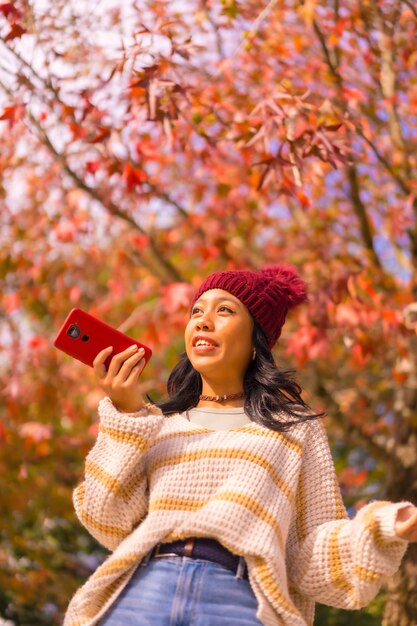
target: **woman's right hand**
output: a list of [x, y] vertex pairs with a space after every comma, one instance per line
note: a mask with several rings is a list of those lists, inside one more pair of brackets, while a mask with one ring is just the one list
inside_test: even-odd
[[101, 351], [96, 357], [93, 363], [93, 367], [95, 372], [98, 384], [112, 401], [114, 405], [119, 411], [128, 413], [139, 411], [145, 405], [139, 382], [139, 378], [145, 366], [144, 349], [134, 345], [114, 356], [111, 361], [107, 371], [104, 364], [114, 348], [109, 347]]

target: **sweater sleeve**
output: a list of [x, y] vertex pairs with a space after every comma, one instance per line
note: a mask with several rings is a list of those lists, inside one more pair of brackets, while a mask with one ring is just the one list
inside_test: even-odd
[[147, 483], [144, 466], [144, 456], [155, 440], [163, 424], [164, 417], [161, 411], [153, 405], [148, 404], [137, 413], [119, 413], [108, 397], [99, 402], [99, 431], [97, 439], [86, 459], [84, 481], [75, 488], [73, 496], [74, 506], [79, 519], [93, 537], [110, 550], [114, 550], [147, 513], [148, 502]]
[[307, 436], [297, 494], [296, 508], [289, 536], [287, 558], [290, 583], [296, 591], [318, 602], [339, 608], [352, 609], [363, 607], [371, 601], [378, 592], [384, 578], [394, 574], [399, 567], [408, 543], [397, 536], [394, 527], [398, 511], [411, 503], [373, 502], [363, 507], [353, 519], [349, 519], [342, 501], [336, 474], [326, 434], [322, 422], [310, 422]]

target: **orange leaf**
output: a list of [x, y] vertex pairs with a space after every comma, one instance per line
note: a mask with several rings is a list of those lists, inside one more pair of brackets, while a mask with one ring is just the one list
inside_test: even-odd
[[3, 305], [8, 314], [12, 313], [20, 307], [20, 297], [18, 293], [14, 292], [9, 294], [5, 294], [3, 298]]
[[360, 344], [355, 344], [353, 347], [351, 352], [353, 361], [356, 365], [360, 367], [364, 365], [366, 361], [366, 360], [363, 348]]
[[306, 209], [311, 208], [312, 204], [310, 198], [307, 196], [301, 191], [296, 191], [296, 196], [300, 203], [303, 209]]
[[70, 289], [69, 293], [69, 297], [70, 301], [74, 304], [78, 302], [81, 296], [82, 292], [81, 288], [77, 285], [75, 285]]
[[0, 116], [0, 120], [9, 120], [10, 127], [13, 127], [16, 122], [20, 120], [24, 117], [25, 109], [24, 105], [18, 105], [14, 106], [5, 107], [2, 115]]
[[366, 480], [368, 476], [368, 472], [365, 470], [358, 470], [354, 468], [350, 467], [345, 467], [339, 474], [339, 480], [343, 483], [348, 487], [359, 487], [363, 485]]

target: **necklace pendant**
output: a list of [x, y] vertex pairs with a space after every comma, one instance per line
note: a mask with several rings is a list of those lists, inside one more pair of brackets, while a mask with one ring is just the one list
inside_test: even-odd
[[240, 399], [244, 398], [245, 397], [245, 393], [243, 392], [239, 392], [239, 393], [227, 395], [227, 394], [224, 395], [208, 396], [201, 394], [199, 398], [200, 400], [207, 401], [221, 402], [229, 400]]

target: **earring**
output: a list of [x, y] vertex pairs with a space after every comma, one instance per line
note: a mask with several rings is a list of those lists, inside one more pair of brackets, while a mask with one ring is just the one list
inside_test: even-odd
[[252, 360], [255, 360], [256, 356], [256, 349], [253, 349], [252, 358]]

